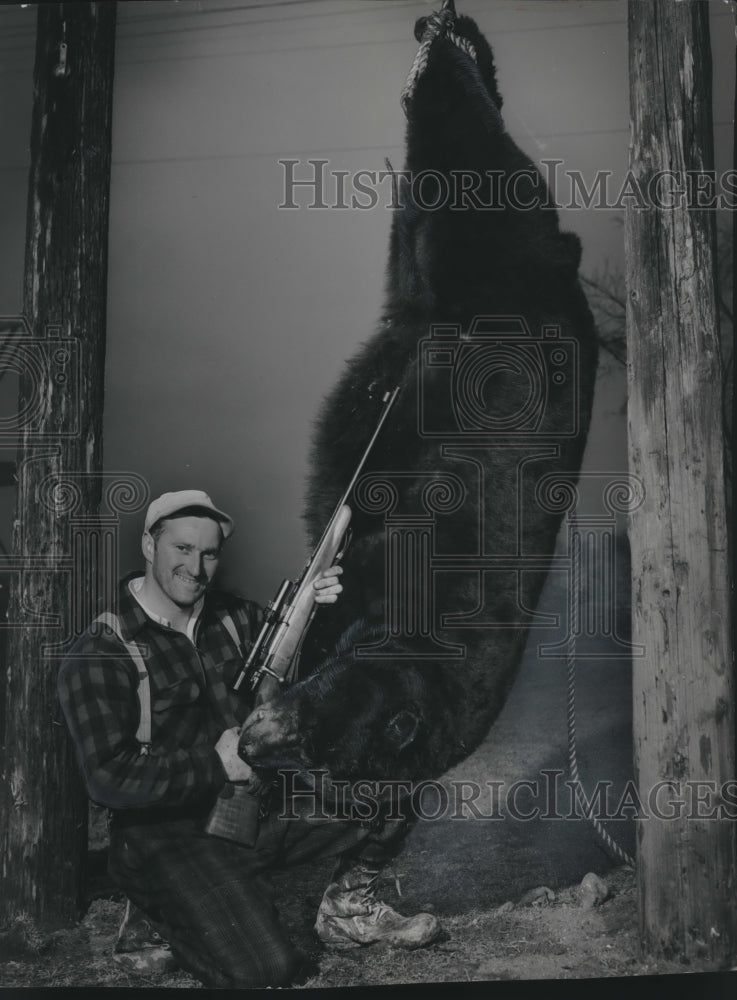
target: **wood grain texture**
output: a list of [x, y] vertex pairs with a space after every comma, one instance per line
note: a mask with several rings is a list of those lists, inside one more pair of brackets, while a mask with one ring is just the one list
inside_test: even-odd
[[[645, 645], [645, 656], [634, 663], [635, 765], [643, 802], [660, 781], [673, 781], [685, 802], [680, 819], [651, 818], [638, 821], [638, 872], [641, 930], [646, 951], [657, 956], [711, 959], [716, 965], [735, 960], [735, 821], [718, 817], [722, 800], [701, 787], [702, 805], [695, 802], [696, 782], [721, 784], [734, 777], [734, 703], [722, 413], [722, 370], [714, 279], [715, 213], [686, 205], [671, 210], [651, 204], [644, 210], [628, 207], [626, 218], [630, 470], [645, 483], [645, 502], [631, 517], [633, 584], [633, 641]], [[631, 135], [630, 168], [644, 191], [658, 171], [677, 171], [685, 185], [686, 170], [703, 174], [712, 169], [711, 64], [707, 3], [662, 4], [656, 0], [635, 0], [629, 4], [629, 39]], [[659, 799], [666, 811], [669, 795], [665, 788]]]
[[[19, 573], [14, 579], [10, 601], [7, 712], [1, 795], [2, 799], [0, 922], [24, 910], [48, 927], [76, 920], [81, 909], [87, 841], [86, 796], [57, 700], [56, 676], [59, 660], [45, 656], [44, 647], [66, 638], [80, 596], [91, 581], [75, 581], [58, 566], [70, 552], [72, 519], [97, 514], [101, 490], [108, 216], [116, 3], [39, 4], [38, 13], [25, 271], [24, 310], [34, 338], [43, 343], [50, 325], [58, 328], [53, 335], [69, 339], [80, 365], [67, 364], [60, 380], [59, 366], [42, 364], [21, 376], [19, 408], [33, 407], [38, 415], [24, 427], [18, 453], [18, 489], [13, 541], [15, 557], [45, 560], [48, 570]], [[50, 490], [49, 485], [72, 477], [75, 486]], [[66, 68], [59, 47], [66, 41]]]

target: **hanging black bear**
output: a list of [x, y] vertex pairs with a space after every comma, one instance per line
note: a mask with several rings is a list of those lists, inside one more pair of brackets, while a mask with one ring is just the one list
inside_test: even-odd
[[505, 132], [491, 49], [471, 18], [455, 16], [447, 2], [441, 14], [418, 20], [414, 31], [422, 46], [403, 97], [408, 118], [406, 166], [397, 183], [398, 206], [393, 215], [385, 307], [378, 330], [348, 362], [345, 373], [326, 400], [315, 433], [305, 518], [316, 543], [372, 432], [382, 394], [398, 385], [401, 391], [355, 492], [352, 540], [344, 559], [345, 594], [334, 608], [319, 613], [304, 650], [313, 672], [249, 718], [241, 736], [241, 754], [258, 767], [326, 768], [334, 777], [349, 779], [416, 779], [436, 777], [479, 745], [504, 702], [516, 671], [555, 544], [562, 513], [548, 489], [555, 474], [577, 476], [590, 418], [598, 351], [593, 321], [577, 278], [581, 247], [575, 235], [562, 232], [541, 173]]

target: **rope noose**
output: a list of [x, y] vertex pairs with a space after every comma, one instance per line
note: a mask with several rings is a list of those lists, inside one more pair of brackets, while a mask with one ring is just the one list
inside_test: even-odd
[[[579, 618], [580, 567], [581, 545], [580, 538], [576, 533], [572, 540], [572, 573], [570, 603], [570, 623], [566, 657], [567, 667], [567, 721], [569, 766], [571, 777], [574, 783], [576, 797], [580, 802], [586, 816], [586, 802], [578, 767], [576, 740], [575, 705], [575, 672], [576, 662], [575, 649]], [[610, 852], [629, 867], [636, 868], [636, 862], [611, 836], [598, 819], [593, 814], [587, 817]]]
[[472, 43], [461, 36], [455, 34], [452, 30], [455, 21], [456, 13], [454, 7], [454, 0], [443, 0], [440, 11], [433, 13], [427, 17], [425, 26], [419, 48], [401, 93], [400, 100], [404, 112], [407, 116], [417, 82], [425, 70], [429, 59], [430, 48], [437, 37], [445, 37], [477, 62], [476, 52]]

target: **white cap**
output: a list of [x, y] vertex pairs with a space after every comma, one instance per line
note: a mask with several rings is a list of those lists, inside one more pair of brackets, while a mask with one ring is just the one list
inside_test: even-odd
[[196, 515], [200, 509], [204, 515], [211, 516], [220, 523], [224, 539], [228, 539], [234, 528], [234, 522], [227, 514], [215, 507], [211, 499], [205, 492], [197, 490], [185, 490], [165, 493], [151, 503], [146, 514], [144, 530], [148, 532], [153, 525], [162, 518], [169, 517], [178, 512], [190, 508], [197, 508], [191, 512]]

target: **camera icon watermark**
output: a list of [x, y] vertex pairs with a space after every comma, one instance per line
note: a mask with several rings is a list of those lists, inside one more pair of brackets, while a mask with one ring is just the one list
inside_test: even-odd
[[560, 327], [546, 324], [535, 337], [523, 316], [476, 316], [464, 335], [459, 325], [432, 325], [429, 336], [419, 342], [418, 428], [421, 436], [447, 440], [460, 437], [473, 440], [503, 437], [506, 441], [530, 437], [556, 439], [575, 437], [579, 429], [578, 342], [562, 336]]
[[[64, 335], [60, 326], [46, 326], [43, 337], [34, 335], [25, 317], [21, 316], [0, 316], [0, 375], [16, 374], [21, 390], [17, 405], [10, 413], [0, 414], [0, 446], [16, 443], [20, 433], [40, 441], [76, 438], [80, 432], [80, 345], [77, 338]], [[65, 427], [54, 429], [53, 435], [42, 432], [50, 402], [50, 393], [63, 393], [67, 400]]]

